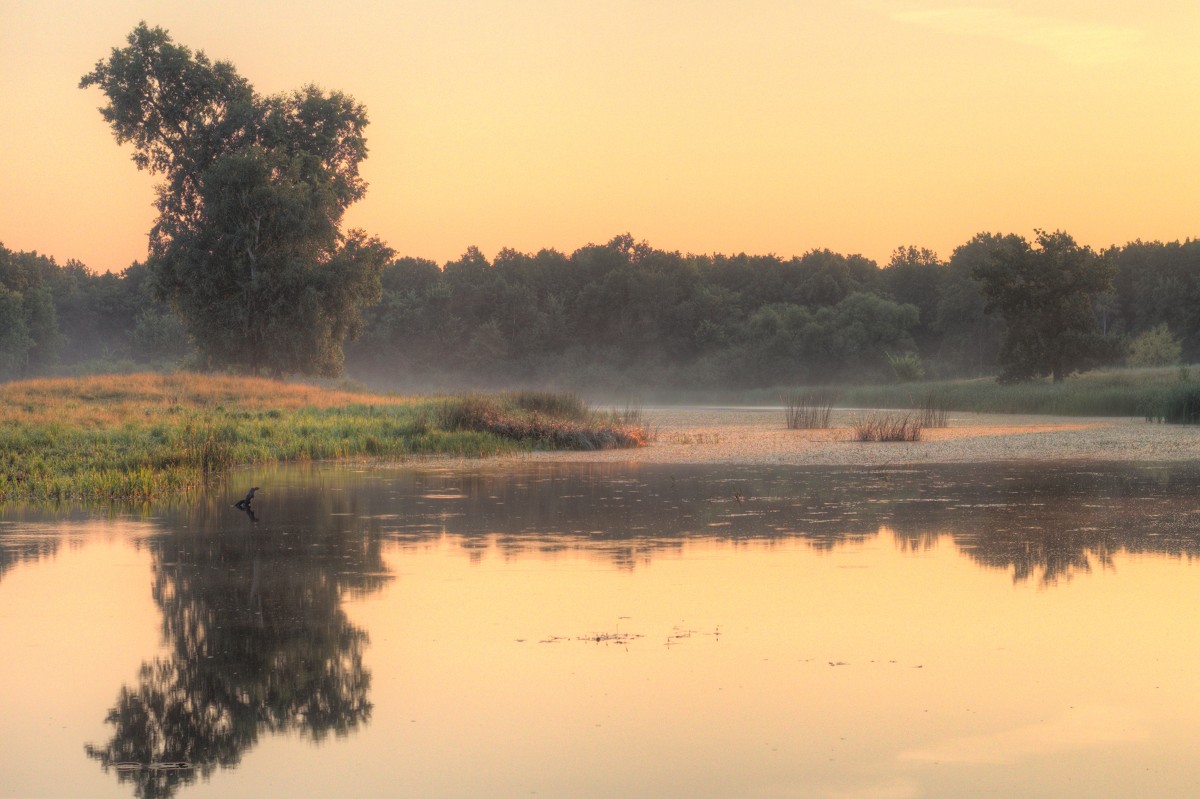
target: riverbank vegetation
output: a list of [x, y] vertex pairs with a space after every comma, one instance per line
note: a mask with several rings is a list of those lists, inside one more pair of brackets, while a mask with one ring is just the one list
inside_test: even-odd
[[[1163, 421], [1181, 421], [1186, 414], [1169, 412], [1172, 407], [1184, 407], [1188, 397], [1194, 394], [1200, 399], [1200, 368], [1174, 366], [1154, 368], [1115, 368], [1079, 374], [1058, 383], [1045, 379], [1013, 384], [1000, 384], [990, 378], [930, 381], [919, 383], [875, 385], [826, 385], [802, 390], [811, 403], [826, 403], [839, 408], [906, 409], [915, 411], [926, 428], [944, 426], [948, 412], [964, 412], [1085, 416], [1131, 416]], [[799, 392], [786, 388], [729, 393], [694, 394], [687, 397], [690, 402], [759, 405], [783, 405], [788, 410], [788, 397]]]
[[1187, 368], [1113, 369], [1080, 374], [1057, 384], [1048, 379], [1005, 385], [988, 378], [930, 382], [921, 384], [841, 387], [826, 389], [840, 407], [908, 408], [920, 409], [931, 403], [938, 408], [962, 412], [1068, 415], [1073, 416], [1146, 416], [1161, 404], [1166, 396], [1189, 386], [1200, 391], [1200, 377]]
[[353, 458], [399, 460], [428, 455], [471, 457], [529, 449], [637, 446], [648, 438], [645, 429], [590, 410], [577, 398], [544, 393], [510, 394], [453, 398], [391, 396], [250, 378], [218, 377], [182, 373], [170, 375], [146, 374], [24, 381], [0, 386], [0, 500], [142, 500], [181, 495], [205, 485], [231, 466], [261, 463]]

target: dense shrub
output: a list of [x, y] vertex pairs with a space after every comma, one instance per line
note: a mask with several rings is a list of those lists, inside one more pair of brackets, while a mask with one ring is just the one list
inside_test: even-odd
[[1180, 362], [1182, 346], [1178, 338], [1171, 334], [1165, 322], [1134, 338], [1130, 344], [1127, 359], [1128, 365], [1134, 367], [1153, 367], [1174, 365]]

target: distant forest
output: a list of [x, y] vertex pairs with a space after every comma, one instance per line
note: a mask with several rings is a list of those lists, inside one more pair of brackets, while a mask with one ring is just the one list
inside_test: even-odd
[[[695, 255], [659, 250], [625, 235], [566, 254], [546, 249], [532, 255], [505, 249], [490, 261], [475, 248], [445, 265], [418, 258], [395, 258], [383, 268], [381, 300], [367, 309], [360, 337], [346, 346], [346, 375], [376, 387], [401, 390], [541, 386], [587, 390], [743, 388], [832, 383], [888, 382], [898, 379], [897, 362], [918, 363], [925, 378], [995, 375], [1004, 322], [986, 313], [976, 268], [1002, 236], [982, 233], [956, 249], [946, 262], [924, 248], [901, 247], [884, 267], [865, 257], [817, 250], [787, 260], [773, 255]], [[0, 246], [0, 376], [4, 378], [155, 368], [223, 369], [220, 363], [201, 363], [172, 309], [155, 297], [146, 265], [136, 263], [119, 274], [95, 273], [76, 260], [62, 264], [34, 252], [15, 252]], [[1200, 361], [1200, 240], [1179, 243], [1133, 242], [1101, 253], [1116, 267], [1112, 293], [1093, 297], [1093, 311], [1116, 363], [1124, 360], [1135, 337], [1166, 326], [1186, 362]]]

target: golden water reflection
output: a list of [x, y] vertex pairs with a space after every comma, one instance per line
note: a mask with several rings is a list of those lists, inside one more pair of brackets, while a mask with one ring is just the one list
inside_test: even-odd
[[[187, 508], [93, 520], [88, 534], [56, 517], [25, 510], [0, 519], [0, 646], [27, 659], [26, 643], [69, 653], [72, 630], [44, 630], [26, 617], [83, 592], [121, 605], [84, 623], [107, 626], [111, 652], [93, 636], [79, 660], [34, 672], [9, 667], [4, 692], [62, 694], [63, 673], [125, 673], [100, 703], [84, 690], [68, 702], [79, 730], [69, 754], [28, 719], [3, 721], [6, 738], [31, 737], [19, 758], [0, 751], [0, 771], [25, 793], [63, 788], [48, 762], [78, 760], [80, 741], [102, 784], [71, 777], [91, 795], [181, 796], [342, 795], [504, 796], [999, 796], [1192, 795], [1191, 752], [1200, 741], [1200, 689], [1194, 681], [1198, 540], [1192, 498], [1200, 478], [1193, 467], [1003, 467], [873, 471], [670, 467], [519, 465], [509, 469], [427, 471], [317, 467], [258, 472], [254, 519], [229, 507], [241, 486]], [[143, 607], [99, 578], [61, 577], [88, 558], [96, 538], [128, 542], [154, 622], [159, 649], [114, 631], [147, 617]]]

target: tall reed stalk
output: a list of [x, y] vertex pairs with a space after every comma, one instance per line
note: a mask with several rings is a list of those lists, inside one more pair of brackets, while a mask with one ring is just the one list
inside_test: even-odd
[[786, 425], [788, 429], [829, 429], [832, 410], [832, 403], [822, 399], [814, 392], [791, 392], [783, 396]]
[[949, 409], [950, 405], [949, 395], [946, 391], [932, 390], [926, 393], [916, 404], [917, 418], [923, 428], [944, 428], [948, 426]]

